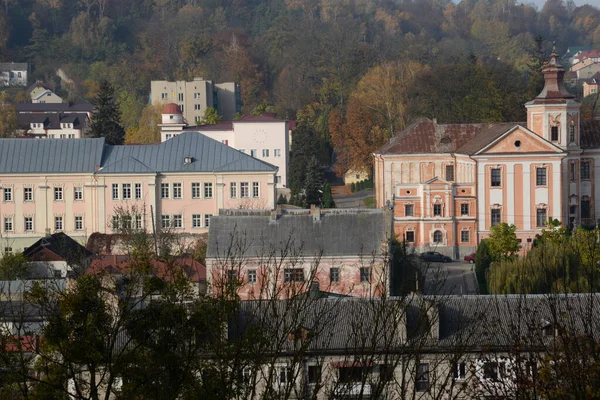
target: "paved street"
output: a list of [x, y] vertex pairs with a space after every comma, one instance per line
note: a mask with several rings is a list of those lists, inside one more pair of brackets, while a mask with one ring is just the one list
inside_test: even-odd
[[462, 261], [456, 261], [449, 263], [431, 263], [427, 269], [427, 277], [425, 287], [425, 294], [477, 294], [477, 283], [474, 275], [472, 271], [473, 264]]
[[333, 186], [332, 191], [333, 197], [337, 208], [365, 208], [364, 199], [368, 197], [373, 196], [373, 190], [364, 190], [356, 193], [352, 193], [348, 191], [342, 186]]

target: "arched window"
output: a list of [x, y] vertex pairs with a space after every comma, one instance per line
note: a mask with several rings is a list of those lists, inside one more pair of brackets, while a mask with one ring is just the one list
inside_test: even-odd
[[434, 232], [433, 237], [433, 242], [436, 243], [442, 243], [443, 237], [443, 235], [441, 231], [438, 230]]

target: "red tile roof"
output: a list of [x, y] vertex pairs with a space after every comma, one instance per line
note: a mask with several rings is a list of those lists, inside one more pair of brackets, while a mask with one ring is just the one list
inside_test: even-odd
[[263, 113], [259, 116], [245, 116], [234, 122], [286, 122], [286, 121], [276, 118], [274, 113]]
[[[160, 278], [168, 281], [178, 272], [183, 271], [192, 282], [197, 282], [206, 281], [206, 267], [202, 264], [191, 257], [181, 257], [175, 259], [173, 263], [169, 265], [165, 261], [154, 259], [150, 260], [151, 267], [155, 275]], [[116, 274], [126, 272], [130, 267], [130, 257], [125, 255], [109, 255], [98, 257], [92, 260], [88, 268], [88, 272], [93, 274], [108, 273], [112, 273]]]

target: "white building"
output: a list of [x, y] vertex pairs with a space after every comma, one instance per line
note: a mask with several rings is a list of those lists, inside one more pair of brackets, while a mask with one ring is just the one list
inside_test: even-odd
[[12, 62], [10, 63], [0, 63], [0, 87], [3, 86], [7, 87], [10, 86], [27, 86], [28, 72], [29, 68], [27, 63], [16, 63]]

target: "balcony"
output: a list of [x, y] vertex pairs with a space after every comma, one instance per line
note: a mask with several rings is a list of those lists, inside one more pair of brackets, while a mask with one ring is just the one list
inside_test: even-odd
[[337, 382], [334, 387], [334, 395], [339, 396], [358, 396], [362, 394], [364, 396], [370, 396], [372, 392], [372, 388], [369, 383], [365, 383], [364, 386], [361, 382], [357, 382], [345, 383]]

